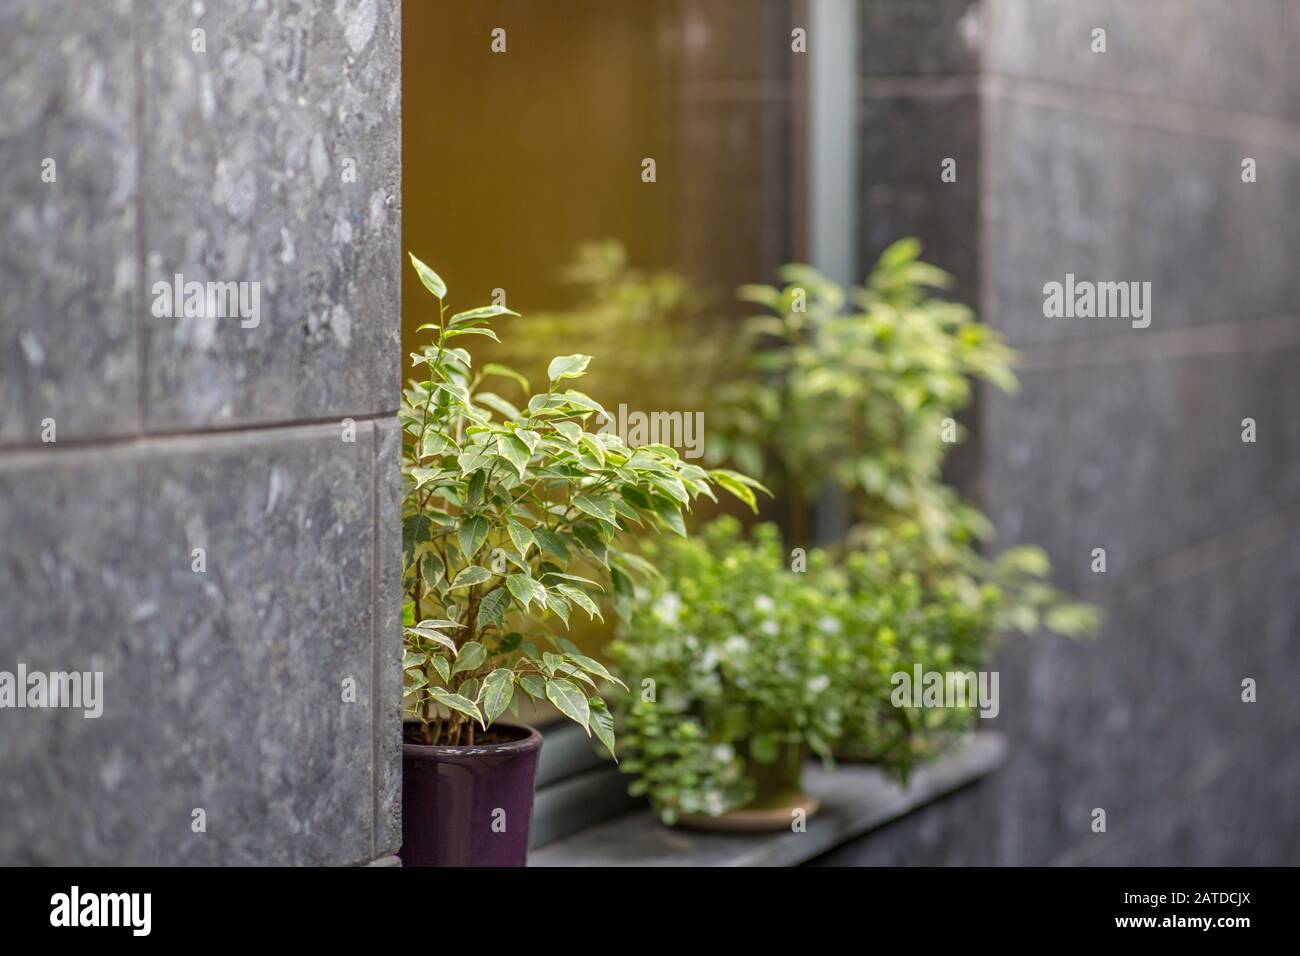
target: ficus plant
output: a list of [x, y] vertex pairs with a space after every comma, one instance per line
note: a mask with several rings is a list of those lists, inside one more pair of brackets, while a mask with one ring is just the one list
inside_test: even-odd
[[[622, 547], [628, 531], [686, 533], [683, 514], [700, 494], [712, 498], [717, 484], [752, 504], [756, 482], [723, 468], [707, 472], [661, 444], [630, 448], [615, 435], [585, 429], [605, 409], [569, 383], [586, 372], [590, 355], [559, 355], [548, 364], [546, 389], [533, 393], [523, 375], [499, 363], [476, 367], [464, 343], [477, 336], [499, 341], [490, 322], [517, 313], [497, 304], [449, 314], [446, 285], [434, 271], [412, 255], [411, 260], [423, 286], [437, 300], [437, 317], [417, 330], [431, 333], [431, 341], [411, 355], [412, 366], [425, 374], [405, 387], [399, 417], [403, 433], [403, 491], [404, 685], [418, 743], [468, 746], [488, 739], [494, 722], [524, 698], [549, 702], [614, 753], [613, 718], [600, 692], [605, 684], [623, 685], [606, 667], [554, 632], [557, 624], [566, 627], [575, 608], [594, 618], [601, 616], [600, 596], [610, 587], [615, 604], [630, 598], [633, 577], [648, 570], [644, 560]], [[518, 404], [494, 389], [500, 384], [518, 392]]]
[[714, 296], [704, 293], [681, 274], [668, 270], [641, 269], [630, 265], [625, 245], [615, 239], [582, 242], [557, 276], [575, 299], [568, 307], [528, 313], [529, 335], [511, 340], [506, 349], [511, 365], [524, 370], [543, 367], [555, 350], [584, 350], [601, 356], [584, 380], [584, 391], [603, 402], [644, 401], [656, 408], [707, 409], [713, 389], [726, 369], [726, 331], [710, 320]]
[[906, 238], [887, 248], [862, 287], [846, 290], [808, 265], [792, 264], [781, 267], [782, 286], [748, 285], [738, 290], [741, 297], [764, 310], [744, 322], [746, 378], [722, 390], [711, 451], [759, 474], [788, 507], [787, 532], [795, 543], [807, 540], [813, 506], [833, 487], [843, 498], [851, 524], [860, 527], [880, 526], [901, 518], [918, 522], [937, 547], [987, 530], [987, 521], [940, 480], [940, 467], [959, 436], [955, 417], [971, 400], [973, 380], [982, 379], [1010, 392], [1018, 385], [1011, 369], [1014, 353], [966, 307], [935, 295], [951, 283], [947, 273], [919, 259], [920, 243]]
[[1096, 628], [1096, 609], [1070, 600], [1043, 580], [1049, 568], [1042, 550], [1028, 545], [1006, 550], [990, 563], [970, 554], [963, 562], [933, 552], [919, 526], [906, 520], [864, 536], [862, 546], [845, 554], [841, 566], [848, 592], [843, 631], [842, 656], [837, 673], [846, 715], [836, 749], [839, 755], [872, 760], [905, 780], [915, 763], [937, 754], [975, 723], [975, 706], [938, 708], [895, 705], [892, 699], [895, 677], [919, 665], [924, 671], [969, 673], [985, 670], [999, 634], [1009, 631], [1035, 633], [1041, 625], [1058, 634], [1079, 635]]
[[787, 506], [786, 528], [793, 545], [806, 541], [814, 505], [831, 493], [838, 495], [849, 520], [844, 542], [836, 549], [846, 556], [856, 552], [889, 553], [888, 563], [896, 572], [916, 575], [923, 588], [956, 587], [969, 598], [987, 584], [997, 593], [996, 616], [977, 632], [983, 647], [997, 630], [1036, 631], [1041, 625], [1062, 634], [1091, 632], [1098, 620], [1092, 607], [1071, 601], [1045, 582], [1051, 566], [1041, 549], [1020, 546], [990, 561], [979, 546], [993, 537], [990, 521], [942, 480], [942, 464], [961, 436], [956, 416], [971, 402], [973, 382], [983, 380], [1009, 392], [1016, 390], [1015, 352], [965, 306], [944, 300], [938, 293], [952, 282], [945, 272], [920, 260], [920, 243], [906, 238], [886, 248], [863, 286], [846, 290], [805, 264], [782, 267], [783, 286], [743, 285], [739, 295], [765, 310], [745, 321], [747, 376], [725, 388], [711, 434], [711, 457], [725, 457], [757, 471]]

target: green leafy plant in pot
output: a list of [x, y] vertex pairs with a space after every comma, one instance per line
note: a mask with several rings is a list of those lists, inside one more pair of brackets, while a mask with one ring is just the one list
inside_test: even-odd
[[629, 792], [648, 795], [662, 822], [714, 829], [788, 829], [796, 812], [815, 813], [817, 803], [802, 790], [800, 773], [808, 753], [828, 757], [841, 729], [844, 709], [836, 675], [844, 669], [839, 639], [847, 594], [823, 553], [811, 553], [804, 573], [791, 571], [774, 525], [759, 525], [747, 541], [735, 519], [723, 515], [690, 539], [645, 542], [642, 553], [660, 573], [639, 583], [610, 653], [635, 690], [621, 701], [623, 771], [636, 775]]
[[[863, 548], [846, 554], [842, 564], [849, 592], [843, 639], [847, 653], [841, 675], [846, 715], [836, 745], [836, 757], [876, 762], [905, 781], [916, 763], [942, 752], [977, 724], [977, 712], [996, 717], [996, 701], [978, 701], [975, 693], [981, 673], [987, 668], [998, 635], [1007, 631], [1036, 632], [1040, 626], [1065, 635], [1085, 634], [1096, 625], [1094, 608], [1071, 601], [1043, 581], [1048, 561], [1040, 549], [1025, 546], [1008, 549], [986, 566], [971, 568], [977, 557], [968, 554], [965, 561], [939, 558], [915, 523], [901, 522], [863, 536]], [[917, 674], [964, 680], [960, 705], [922, 706]]]
[[[526, 853], [539, 734], [530, 728], [499, 722], [522, 698], [548, 702], [614, 753], [614, 723], [601, 686], [622, 684], [603, 665], [551, 631], [556, 623], [566, 627], [575, 608], [593, 617], [601, 614], [597, 598], [607, 582], [626, 595], [642, 561], [619, 546], [629, 528], [685, 533], [683, 512], [698, 495], [713, 497], [713, 482], [750, 491], [729, 472], [707, 473], [660, 444], [629, 449], [616, 435], [587, 432], [583, 426], [605, 410], [567, 383], [583, 374], [591, 357], [567, 354], [550, 361], [546, 390], [531, 395], [527, 380], [510, 368], [490, 363], [477, 369], [464, 343], [483, 336], [498, 341], [490, 321], [515, 313], [497, 304], [448, 315], [445, 284], [429, 266], [410, 256], [422, 284], [438, 301], [437, 319], [421, 326], [433, 339], [410, 358], [428, 377], [407, 383], [399, 416], [403, 434], [403, 565], [406, 711], [403, 754], [403, 861], [409, 865], [444, 864], [523, 865]], [[488, 387], [493, 382], [519, 389], [524, 397], [520, 406]]]
[[920, 243], [905, 238], [885, 250], [863, 286], [846, 290], [805, 264], [782, 267], [782, 286], [746, 285], [739, 294], [763, 310], [745, 322], [745, 377], [723, 388], [711, 438], [711, 456], [757, 467], [780, 499], [790, 546], [805, 546], [817, 506], [832, 497], [847, 518], [844, 539], [832, 548], [848, 574], [854, 609], [843, 638], [855, 664], [843, 687], [845, 714], [836, 754], [874, 760], [905, 776], [915, 761], [938, 752], [956, 731], [970, 726], [973, 710], [893, 707], [891, 679], [901, 671], [970, 672], [983, 668], [998, 633], [1009, 630], [1086, 634], [1096, 628], [1097, 612], [1050, 587], [1050, 565], [1042, 549], [1020, 546], [990, 560], [981, 552], [993, 533], [986, 517], [942, 480], [942, 465], [962, 434], [956, 420], [980, 379], [1010, 393], [1018, 386], [1012, 368], [1016, 354], [966, 307], [935, 295], [951, 282], [946, 273], [920, 260]]

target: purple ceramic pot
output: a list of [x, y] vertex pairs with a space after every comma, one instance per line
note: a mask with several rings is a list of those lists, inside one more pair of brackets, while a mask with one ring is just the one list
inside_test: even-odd
[[403, 742], [403, 773], [402, 846], [399, 853], [403, 866], [525, 866], [534, 798], [535, 773], [542, 737], [534, 728], [497, 723], [491, 729], [515, 736], [510, 742], [471, 746], [433, 746]]

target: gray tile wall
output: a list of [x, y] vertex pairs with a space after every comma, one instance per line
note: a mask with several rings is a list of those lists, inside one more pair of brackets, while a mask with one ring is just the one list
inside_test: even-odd
[[[972, 306], [979, 304], [981, 250], [978, 234], [982, 197], [981, 118], [979, 76], [984, 11], [978, 0], [858, 0], [858, 133], [859, 229], [857, 259], [863, 279], [886, 247], [904, 236], [921, 239], [924, 258], [948, 271], [955, 278], [950, 297]], [[977, 497], [982, 482], [976, 446], [968, 442], [956, 448], [944, 466], [947, 479]], [[963, 427], [977, 434], [983, 406], [978, 397], [961, 416]], [[944, 182], [941, 177], [946, 159], [955, 160], [956, 181]]]
[[[0, 217], [6, 233], [0, 265], [0, 671], [103, 671], [103, 716], [92, 720], [70, 710], [0, 709], [0, 863], [357, 864], [394, 853], [400, 838], [400, 637], [398, 431], [400, 212], [400, 5], [374, 2], [234, 4], [53, 0], [0, 5]], [[238, 318], [155, 317], [153, 284], [180, 272], [188, 280], [258, 282], [261, 323], [244, 329]], [[55, 160], [55, 182], [40, 179], [46, 157]], [[195, 548], [204, 548], [206, 571], [193, 571]], [[43, 441], [44, 420], [55, 421], [56, 441]]]
[[[1011, 763], [995, 779], [824, 859], [822, 863], [1149, 864], [1286, 864], [1300, 856], [1297, 802], [1300, 654], [1300, 333], [1296, 208], [1300, 193], [1300, 76], [1292, 67], [1300, 40], [1300, 7], [1285, 0], [1224, 4], [1208, 0], [984, 0], [979, 6], [982, 179], [974, 215], [954, 225], [948, 189], [933, 179], [909, 218], [974, 251], [982, 316], [1025, 352], [1019, 396], [985, 395], [977, 428], [978, 489], [1004, 544], [1039, 542], [1051, 553], [1056, 581], [1102, 604], [1108, 620], [1097, 641], [1072, 643], [1049, 637], [1009, 641], [1000, 654], [1002, 716], [992, 723], [1011, 736]], [[925, 55], [889, 64], [898, 89], [924, 90], [944, 68], [971, 70], [952, 35], [951, 4], [925, 0], [903, 18], [891, 4], [867, 1], [868, 27], [941, 33], [904, 45]], [[1070, 272], [1081, 279], [1151, 281], [1154, 301], [1150, 328], [1134, 329], [1125, 321], [1044, 318], [1042, 286]], [[935, 129], [920, 123], [902, 154], [968, 147], [970, 133], [952, 122]], [[1107, 574], [1089, 570], [1094, 547], [1107, 549]], [[1242, 183], [1242, 158], [1258, 160], [1258, 182]], [[1241, 702], [1241, 680], [1258, 681], [1258, 703]], [[1107, 833], [1090, 832], [1091, 810], [1107, 810]], [[1107, 29], [1107, 53], [1089, 49], [1094, 27]], [[1243, 444], [1241, 420], [1257, 421], [1258, 442]], [[879, 175], [867, 168], [864, 209]]]

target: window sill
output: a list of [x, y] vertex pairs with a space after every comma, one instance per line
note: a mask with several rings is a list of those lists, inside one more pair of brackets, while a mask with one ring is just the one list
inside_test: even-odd
[[749, 836], [695, 832], [662, 826], [648, 809], [628, 813], [557, 840], [531, 852], [529, 866], [791, 866], [800, 864], [995, 772], [1006, 760], [1006, 740], [996, 732], [980, 732], [951, 754], [916, 771], [906, 788], [887, 778], [878, 768], [843, 764], [830, 771], [811, 764], [804, 775], [808, 791], [822, 801], [821, 811], [808, 820], [806, 833], [786, 832]]

